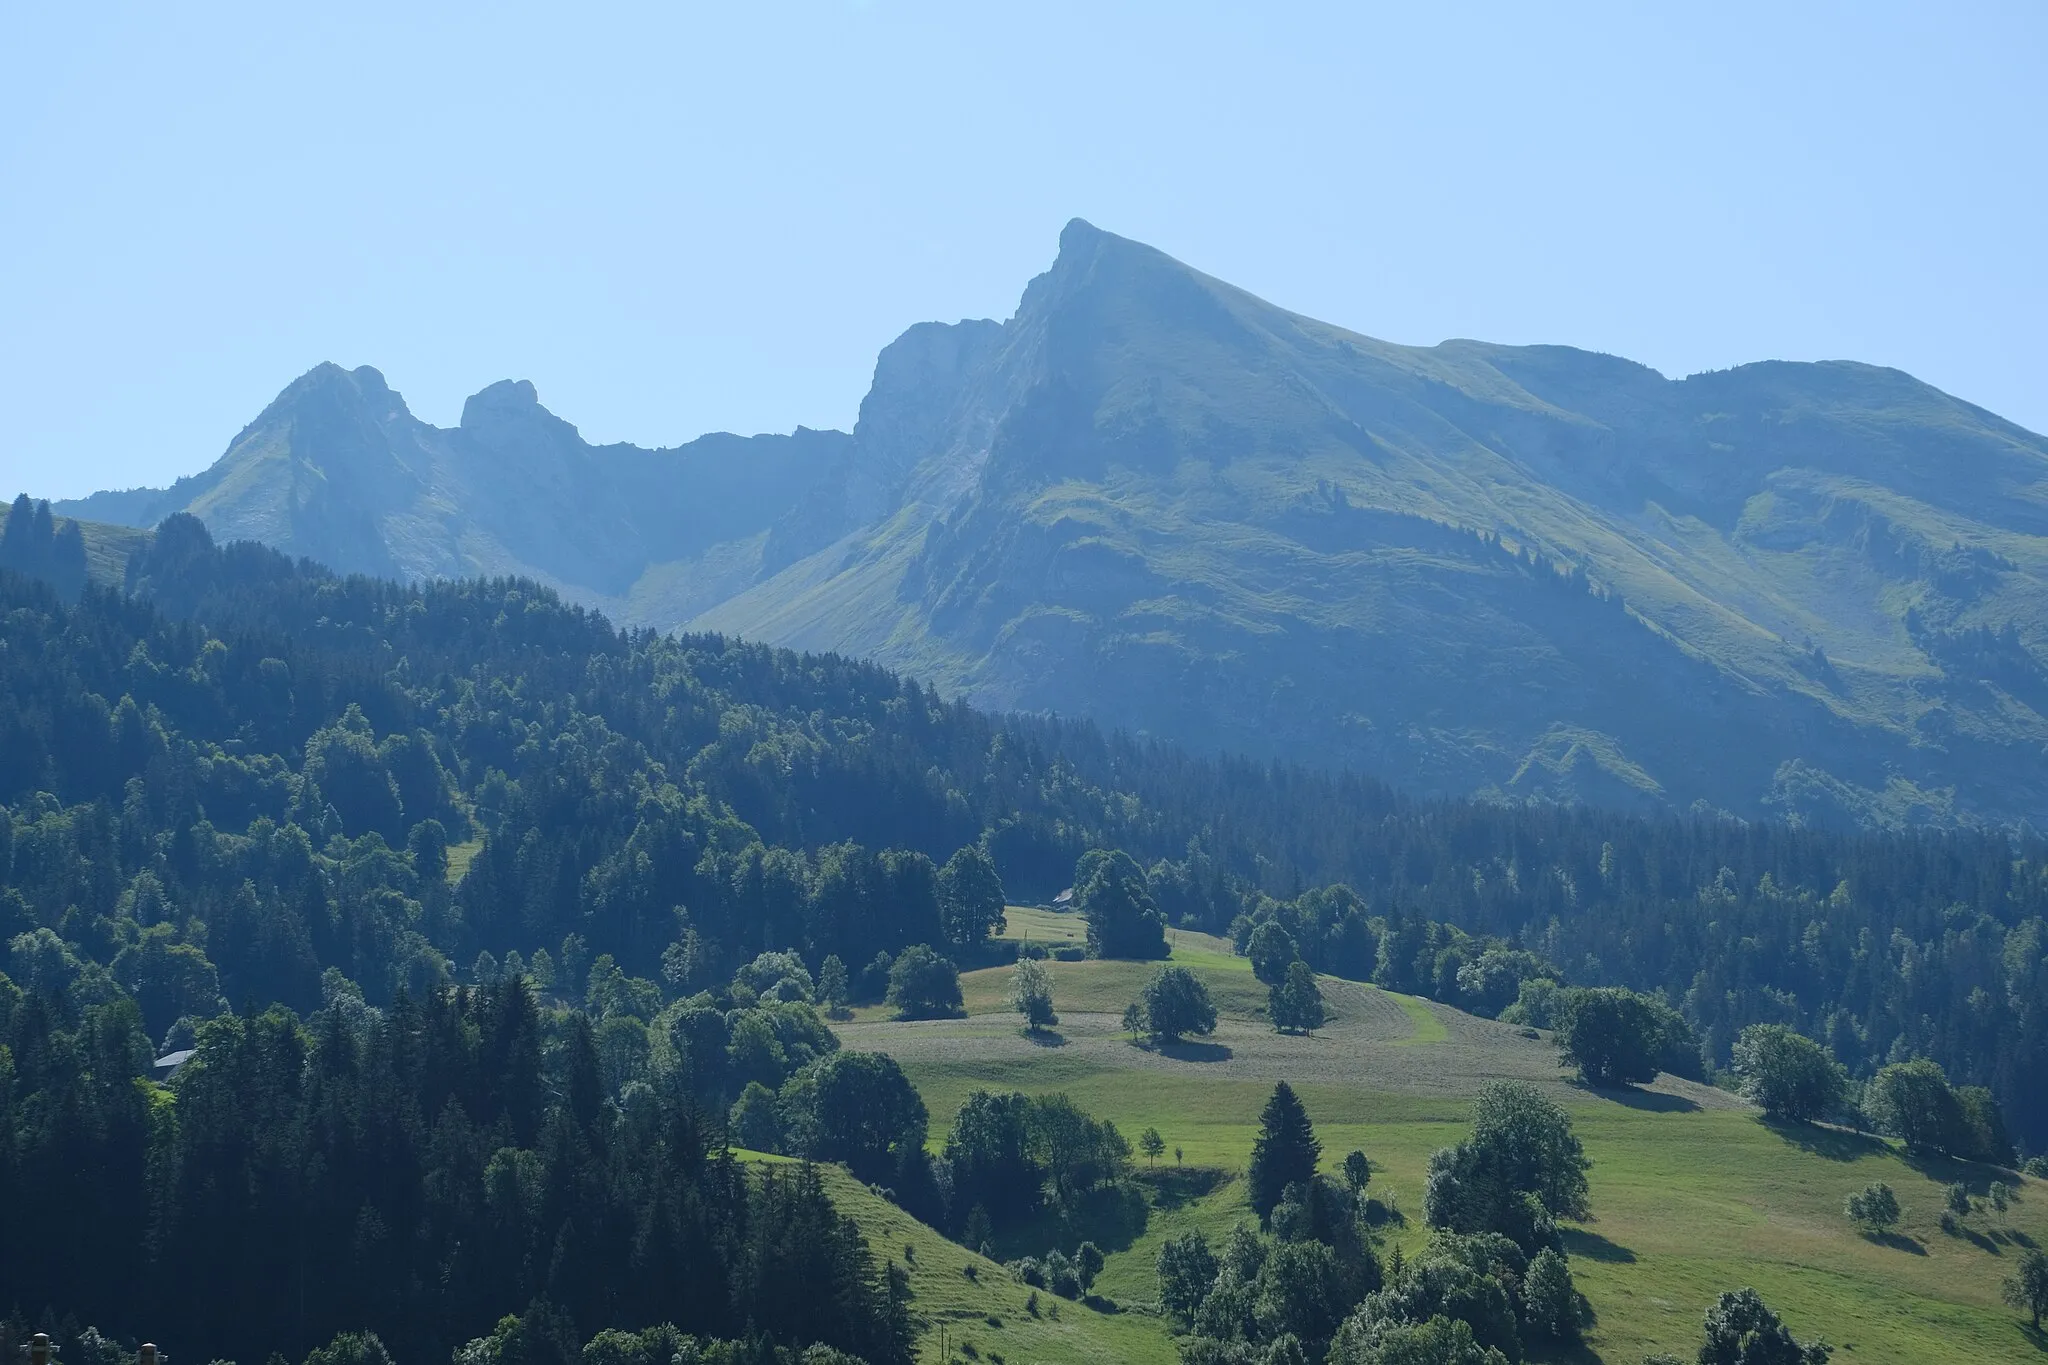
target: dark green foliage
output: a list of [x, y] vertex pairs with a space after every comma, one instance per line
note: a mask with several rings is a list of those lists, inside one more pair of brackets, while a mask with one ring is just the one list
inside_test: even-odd
[[1522, 1289], [1524, 1325], [1535, 1339], [1570, 1343], [1578, 1338], [1581, 1318], [1579, 1299], [1566, 1258], [1555, 1249], [1545, 1248], [1531, 1258]]
[[1705, 1338], [1698, 1355], [1699, 1365], [1825, 1365], [1833, 1352], [1823, 1342], [1798, 1343], [1753, 1288], [1734, 1292], [1724, 1292], [1705, 1316]]
[[1308, 1033], [1322, 1026], [1325, 1019], [1325, 1006], [1313, 973], [1306, 963], [1296, 960], [1289, 964], [1282, 980], [1269, 990], [1269, 1015], [1276, 1028], [1284, 1032]]
[[790, 1148], [815, 1160], [844, 1163], [860, 1179], [889, 1185], [922, 1161], [928, 1122], [926, 1107], [893, 1058], [881, 1053], [834, 1052], [796, 1072], [782, 1089], [781, 1106]]
[[[397, 997], [380, 1010], [338, 985], [331, 1005], [303, 1022], [280, 1009], [200, 1023], [194, 1057], [166, 1095], [138, 1082], [153, 1052], [125, 998], [72, 1013], [62, 999], [0, 987], [0, 1189], [10, 1214], [65, 1229], [58, 1239], [0, 1239], [0, 1281], [26, 1300], [65, 1303], [117, 1330], [199, 1341], [243, 1359], [310, 1351], [321, 1365], [377, 1365], [376, 1335], [436, 1360], [480, 1333], [499, 1337], [496, 1359], [575, 1361], [575, 1323], [675, 1321], [705, 1335], [738, 1336], [750, 1320], [785, 1345], [823, 1340], [875, 1359], [904, 1360], [903, 1305], [811, 1177], [750, 1193], [687, 1092], [645, 1085], [621, 1100], [606, 1095], [587, 1016], [541, 1016], [522, 976], [492, 987]], [[811, 1292], [794, 1302], [786, 1263], [800, 1248]], [[47, 1102], [10, 1110], [6, 1099], [24, 1085]], [[499, 1325], [509, 1309], [548, 1301]]]
[[376, 1334], [348, 1332], [336, 1336], [328, 1345], [314, 1349], [306, 1356], [304, 1365], [393, 1365], [392, 1357]]
[[1481, 1089], [1471, 1135], [1465, 1142], [1432, 1155], [1425, 1192], [1425, 1217], [1430, 1226], [1461, 1234], [1500, 1233], [1531, 1253], [1555, 1241], [1554, 1219], [1583, 1217], [1587, 1212], [1587, 1171], [1590, 1165], [1563, 1109], [1527, 1084], [1494, 1081]]
[[1084, 1241], [1079, 1245], [1072, 1259], [1083, 1292], [1090, 1289], [1103, 1267], [1105, 1258], [1099, 1247], [1092, 1241]]
[[830, 1009], [836, 1011], [844, 1008], [849, 1000], [850, 984], [845, 965], [837, 954], [827, 956], [821, 966], [818, 978], [818, 996], [820, 1001]]
[[[2038, 839], [1967, 833], [1859, 837], [1703, 820], [1646, 821], [1580, 808], [1412, 804], [1364, 781], [1189, 756], [1065, 723], [985, 718], [872, 667], [695, 638], [623, 635], [529, 583], [397, 585], [336, 577], [251, 545], [215, 547], [195, 519], [176, 517], [136, 554], [127, 582], [147, 603], [87, 586], [73, 608], [42, 585], [0, 570], [0, 796], [11, 855], [0, 868], [0, 938], [49, 926], [79, 960], [110, 964], [131, 931], [160, 923], [210, 962], [225, 1000], [316, 1007], [325, 968], [358, 981], [371, 1004], [448, 977], [451, 964], [518, 953], [543, 991], [582, 998], [577, 971], [541, 972], [572, 932], [632, 978], [696, 992], [770, 944], [848, 963], [850, 998], [878, 1000], [902, 946], [944, 942], [933, 858], [984, 844], [1003, 881], [1038, 896], [1061, 888], [1086, 843], [1142, 850], [1152, 870], [1100, 853], [1133, 904], [1145, 896], [1214, 930], [1277, 919], [1312, 967], [1488, 1011], [1510, 983], [1526, 998], [1534, 964], [1599, 962], [1601, 979], [1682, 998], [1707, 1056], [1721, 1064], [1748, 1023], [1793, 1019], [1861, 1078], [1892, 1056], [1932, 1055], [1960, 1085], [1990, 1087], [2026, 1144], [2048, 1136], [2048, 1089], [2023, 1082], [2048, 1066], [2048, 881]], [[153, 1039], [192, 982], [186, 960], [146, 1006]], [[354, 794], [347, 810], [304, 774], [315, 735], [321, 768]], [[1667, 924], [1654, 949], [1637, 929]]]
[[1663, 1049], [1662, 1020], [1646, 998], [1622, 988], [1576, 990], [1565, 993], [1555, 1035], [1563, 1063], [1576, 1067], [1582, 1079], [1593, 1086], [1610, 1087], [1655, 1079]]
[[1053, 1007], [1051, 971], [1039, 960], [1021, 956], [1013, 972], [1009, 1000], [1012, 1007], [1024, 1017], [1027, 1029], [1035, 1033], [1058, 1024], [1058, 1016]]
[[1192, 1323], [1197, 1310], [1207, 1296], [1217, 1277], [1219, 1265], [1204, 1236], [1198, 1229], [1170, 1239], [1163, 1245], [1157, 1259], [1162, 1305], [1184, 1326]]
[[34, 502], [25, 494], [19, 495], [0, 523], [0, 568], [47, 581], [67, 600], [75, 600], [86, 584], [88, 567], [84, 544], [77, 522], [68, 518], [60, 524], [52, 517], [48, 502]]
[[1742, 1093], [1771, 1116], [1810, 1123], [1831, 1117], [1842, 1107], [1845, 1087], [1842, 1069], [1819, 1044], [1782, 1025], [1758, 1023], [1743, 1030], [1732, 1051], [1733, 1068], [1742, 1076]]
[[975, 1091], [963, 1105], [944, 1149], [953, 1187], [952, 1205], [957, 1214], [979, 1207], [997, 1228], [1006, 1227], [1037, 1209], [1046, 1194], [1063, 1204], [1125, 1176], [1132, 1148], [1111, 1122], [1093, 1119], [1063, 1094], [1032, 1096]]
[[1354, 1150], [1346, 1155], [1343, 1164], [1343, 1170], [1346, 1183], [1355, 1192], [1363, 1192], [1369, 1184], [1371, 1169], [1370, 1162], [1362, 1151]]
[[981, 845], [971, 844], [958, 849], [938, 872], [938, 891], [941, 919], [947, 943], [964, 950], [978, 945], [992, 932], [1000, 932], [1005, 924], [1005, 898], [1002, 883], [992, 859]]
[[1132, 1149], [1111, 1121], [1093, 1119], [1063, 1094], [1033, 1097], [1024, 1111], [1028, 1143], [1034, 1162], [1043, 1170], [1056, 1197], [1065, 1202], [1125, 1175]]
[[1484, 1239], [1439, 1238], [1406, 1266], [1396, 1281], [1365, 1299], [1357, 1315], [1363, 1323], [1423, 1325], [1442, 1318], [1469, 1325], [1480, 1348], [1496, 1350], [1509, 1361], [1521, 1360], [1521, 1337], [1514, 1299], [1504, 1280], [1520, 1284], [1529, 1264], [1510, 1242], [1496, 1245]]
[[[956, 1208], [979, 1210], [990, 1225], [1008, 1225], [1038, 1208], [1046, 1172], [1032, 1153], [1029, 1120], [1030, 1098], [1020, 1093], [1001, 1094], [976, 1090], [962, 1106], [947, 1137], [945, 1157], [950, 1167]], [[978, 1247], [979, 1239], [968, 1244]]]
[[1163, 918], [1148, 889], [1144, 874], [1124, 852], [1095, 850], [1082, 857], [1075, 870], [1075, 903], [1087, 922], [1087, 941], [1090, 954], [1102, 958], [1154, 959], [1167, 957]]
[[2007, 1305], [2030, 1315], [2032, 1328], [2039, 1332], [2043, 1315], [2048, 1313], [2048, 1254], [2032, 1247], [2023, 1249], [2012, 1274], [2003, 1281], [2001, 1287], [2003, 1300]]
[[1260, 979], [1270, 985], [1294, 956], [1300, 956], [1315, 971], [1359, 981], [1372, 978], [1378, 955], [1378, 937], [1364, 901], [1351, 888], [1342, 884], [1315, 888], [1285, 902], [1263, 897], [1230, 925], [1238, 953], [1253, 958], [1252, 942], [1270, 925], [1273, 931], [1254, 959], [1254, 971], [1260, 971], [1260, 957], [1267, 961]]
[[1143, 989], [1140, 1001], [1136, 1003], [1145, 1030], [1155, 1042], [1174, 1042], [1189, 1034], [1207, 1034], [1213, 1032], [1217, 1021], [1216, 1011], [1206, 986], [1194, 973], [1181, 966], [1165, 966], [1155, 971]]
[[1256, 925], [1248, 939], [1244, 954], [1250, 961], [1255, 978], [1270, 987], [1277, 987], [1284, 980], [1289, 966], [1300, 958], [1295, 939], [1278, 920], [1270, 919]]
[[1279, 1082], [1262, 1110], [1259, 1136], [1255, 1139], [1247, 1175], [1249, 1203], [1262, 1222], [1267, 1220], [1290, 1186], [1311, 1181], [1322, 1149], [1305, 1110], [1292, 1088], [1285, 1082]]
[[1498, 1350], [1479, 1343], [1469, 1322], [1440, 1316], [1418, 1323], [1382, 1319], [1364, 1323], [1352, 1318], [1336, 1338], [1329, 1357], [1329, 1365], [1506, 1365], [1508, 1358]]
[[1909, 1151], [2000, 1163], [2011, 1160], [2011, 1147], [1997, 1106], [1987, 1091], [1975, 1087], [1952, 1088], [1941, 1066], [1927, 1059], [1918, 1059], [1881, 1068], [1865, 1089], [1863, 1106], [1882, 1131], [1902, 1139]]
[[1845, 1202], [1845, 1213], [1852, 1221], [1873, 1232], [1882, 1233], [1895, 1226], [1901, 1216], [1902, 1211], [1895, 1193], [1888, 1184], [1876, 1182], [1849, 1196]]
[[728, 1140], [740, 1147], [768, 1153], [780, 1152], [783, 1145], [783, 1122], [778, 1098], [775, 1092], [757, 1081], [749, 1082], [732, 1108], [728, 1122]]
[[1163, 1300], [1196, 1334], [1182, 1345], [1184, 1360], [1241, 1361], [1321, 1359], [1335, 1330], [1361, 1298], [1381, 1286], [1381, 1268], [1363, 1233], [1357, 1198], [1335, 1182], [1312, 1179], [1289, 1186], [1288, 1200], [1275, 1209], [1273, 1240], [1262, 1239], [1243, 1224], [1232, 1230], [1219, 1257], [1212, 1257], [1205, 1242], [1193, 1234], [1173, 1242], [1159, 1260]]
[[958, 969], [952, 962], [940, 956], [929, 945], [917, 944], [905, 949], [896, 959], [890, 971], [889, 1001], [898, 1008], [900, 1018], [911, 1019], [946, 1017], [959, 1012], [962, 1000]]

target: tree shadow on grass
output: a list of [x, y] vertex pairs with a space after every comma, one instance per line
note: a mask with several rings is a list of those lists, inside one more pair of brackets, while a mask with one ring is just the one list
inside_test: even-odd
[[1864, 1232], [1865, 1239], [1877, 1245], [1924, 1257], [1928, 1254], [1926, 1246], [1917, 1239], [1905, 1234], [1891, 1231]]
[[1966, 1226], [1961, 1226], [1958, 1234], [1982, 1250], [1994, 1256], [2003, 1256], [2003, 1248], [1998, 1241], [1982, 1232]]
[[1176, 1209], [1210, 1194], [1227, 1179], [1227, 1173], [1220, 1168], [1208, 1167], [1154, 1167], [1137, 1172], [1138, 1180], [1152, 1188], [1153, 1207], [1164, 1210]]
[[2026, 1322], [2020, 1322], [2018, 1326], [2019, 1334], [2039, 1352], [2048, 1353], [2048, 1329], [2037, 1328]]
[[999, 1259], [1007, 1260], [1026, 1255], [1041, 1255], [1055, 1248], [1070, 1253], [1083, 1241], [1093, 1241], [1107, 1254], [1126, 1250], [1144, 1235], [1149, 1222], [1150, 1206], [1134, 1181], [1102, 1186], [1074, 1198], [1067, 1206], [1046, 1206], [1024, 1221], [1002, 1230], [994, 1240]]
[[1631, 1250], [1612, 1241], [1600, 1234], [1580, 1228], [1559, 1229], [1567, 1252], [1571, 1256], [1611, 1264], [1632, 1264], [1638, 1259]]
[[1644, 1090], [1634, 1087], [1601, 1088], [1588, 1085], [1583, 1087], [1591, 1093], [1633, 1109], [1661, 1113], [1676, 1113], [1697, 1112], [1700, 1108], [1698, 1103], [1684, 1096]]
[[1762, 1124], [1780, 1137], [1805, 1151], [1829, 1160], [1851, 1162], [1864, 1156], [1888, 1151], [1888, 1145], [1880, 1138], [1843, 1129], [1766, 1116], [1759, 1120]]
[[1225, 1044], [1182, 1039], [1175, 1041], [1154, 1043], [1151, 1049], [1163, 1056], [1182, 1061], [1208, 1063], [1227, 1061], [1234, 1055], [1231, 1048]]
[[1055, 1029], [1046, 1028], [1037, 1030], [1025, 1030], [1023, 1036], [1035, 1046], [1050, 1048], [1064, 1047], [1067, 1043], [1067, 1039]]

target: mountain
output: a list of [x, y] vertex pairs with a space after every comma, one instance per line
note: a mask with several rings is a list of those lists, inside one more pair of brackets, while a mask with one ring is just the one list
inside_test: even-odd
[[799, 428], [794, 434], [741, 437], [720, 432], [669, 450], [585, 443], [574, 426], [546, 411], [530, 382], [498, 382], [466, 400], [460, 426], [448, 431], [418, 420], [377, 370], [321, 364], [286, 388], [209, 469], [166, 490], [127, 490], [53, 506], [58, 515], [148, 526], [177, 511], [192, 512], [222, 539], [250, 539], [345, 570], [406, 579], [521, 574], [625, 619], [672, 626], [760, 576], [769, 529], [806, 489], [831, 469], [849, 437]]
[[[585, 446], [518, 385], [486, 390], [452, 434], [417, 424], [372, 371], [318, 370], [292, 386], [214, 467], [147, 510], [192, 509], [220, 536], [250, 535], [346, 567], [400, 574], [524, 571], [634, 623], [707, 629], [881, 660], [985, 706], [1071, 713], [1198, 747], [1362, 768], [1414, 790], [1891, 825], [2048, 819], [2048, 441], [1896, 371], [1853, 363], [1764, 363], [1672, 381], [1630, 361], [1561, 347], [1393, 346], [1280, 309], [1143, 246], [1075, 221], [1009, 321], [915, 326], [883, 352], [854, 433], [706, 439], [667, 453]], [[668, 524], [720, 498], [724, 520]]]

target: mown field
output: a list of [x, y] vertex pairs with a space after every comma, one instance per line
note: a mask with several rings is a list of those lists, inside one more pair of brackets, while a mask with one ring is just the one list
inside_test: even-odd
[[[1128, 1310], [1111, 1316], [1064, 1304], [1061, 1331], [1007, 1359], [1061, 1361], [1075, 1331], [1100, 1332], [1099, 1357], [1132, 1360], [1171, 1357], [1170, 1329], [1155, 1313], [1154, 1257], [1164, 1240], [1197, 1225], [1218, 1237], [1247, 1214], [1240, 1176], [1271, 1084], [1285, 1078], [1304, 1096], [1331, 1168], [1355, 1147], [1374, 1161], [1373, 1191], [1408, 1214], [1393, 1238], [1413, 1250], [1423, 1242], [1420, 1194], [1429, 1153], [1461, 1137], [1475, 1089], [1490, 1078], [1535, 1080], [1568, 1106], [1592, 1160], [1593, 1220], [1568, 1232], [1575, 1275], [1598, 1316], [1581, 1359], [1635, 1365], [1648, 1351], [1693, 1352], [1703, 1311], [1719, 1291], [1753, 1284], [1801, 1336], [1825, 1336], [1842, 1362], [2041, 1361], [2048, 1345], [1999, 1301], [1999, 1283], [2019, 1245], [2048, 1242], [2048, 1183], [2027, 1179], [2009, 1214], [1974, 1214], [1959, 1237], [1938, 1228], [1943, 1185], [1964, 1178], [1981, 1194], [1997, 1171], [1907, 1162], [1889, 1143], [1830, 1130], [1775, 1129], [1730, 1094], [1666, 1077], [1647, 1090], [1593, 1093], [1570, 1083], [1548, 1041], [1418, 999], [1326, 978], [1331, 1024], [1309, 1038], [1280, 1037], [1259, 1016], [1265, 992], [1223, 941], [1181, 933], [1173, 955], [1206, 979], [1223, 1016], [1215, 1036], [1158, 1052], [1132, 1044], [1117, 1021], [1152, 967], [1124, 962], [1051, 963], [1060, 1027], [1045, 1039], [1026, 1039], [1005, 1009], [1006, 967], [964, 975], [965, 1019], [895, 1023], [876, 1010], [838, 1026], [844, 1046], [895, 1055], [931, 1107], [935, 1148], [963, 1100], [978, 1087], [1066, 1093], [1131, 1136], [1156, 1126], [1169, 1146], [1156, 1171], [1138, 1159], [1149, 1208], [1108, 1208], [1079, 1226], [1029, 1229], [993, 1249], [1001, 1256], [1090, 1235], [1110, 1253], [1097, 1290]], [[1015, 1285], [970, 1281], [954, 1267], [951, 1279], [917, 1280], [919, 1308], [937, 1323], [965, 1324]], [[1845, 1195], [1876, 1179], [1892, 1183], [1907, 1210], [1898, 1234], [1881, 1243], [1861, 1235], [1841, 1214]], [[1010, 935], [1048, 943], [1079, 937], [1076, 917], [1032, 911], [1012, 914]], [[936, 1327], [926, 1353], [937, 1360]]]

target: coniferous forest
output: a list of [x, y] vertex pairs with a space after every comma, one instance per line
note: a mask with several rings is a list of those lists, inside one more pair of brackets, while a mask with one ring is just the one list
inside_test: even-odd
[[[299, 1358], [342, 1332], [372, 1327], [419, 1360], [566, 1361], [592, 1333], [665, 1324], [763, 1360], [818, 1344], [880, 1365], [909, 1358], [904, 1288], [800, 1164], [744, 1176], [728, 1154], [727, 1114], [753, 1086], [799, 1098], [809, 1126], [782, 1145], [851, 1167], [934, 1225], [962, 1226], [952, 1172], [925, 1160], [925, 1109], [900, 1076], [842, 1054], [811, 1003], [830, 980], [845, 999], [879, 999], [904, 961], [991, 961], [984, 867], [1011, 901], [1048, 901], [1087, 866], [1131, 866], [1118, 893], [1172, 922], [1232, 935], [1254, 961], [1278, 924], [1307, 965], [1488, 1014], [1537, 1012], [1563, 987], [1627, 986], [1683, 1025], [1665, 1069], [1712, 1075], [1751, 1024], [1780, 1024], [1823, 1045], [1857, 1084], [1891, 1063], [1929, 1058], [2021, 1155], [2047, 1148], [2048, 908], [2048, 843], [2006, 830], [1864, 833], [1554, 807], [1414, 802], [1365, 778], [1205, 757], [1053, 717], [989, 717], [873, 666], [704, 638], [621, 631], [526, 581], [399, 584], [335, 574], [248, 543], [216, 547], [196, 519], [175, 516], [133, 555], [120, 591], [87, 582], [76, 531], [17, 508], [0, 543], [0, 947], [0, 1308], [52, 1309], [113, 1332], [181, 1333], [225, 1359]], [[175, 1076], [158, 1076], [156, 1057], [189, 1051]]]

